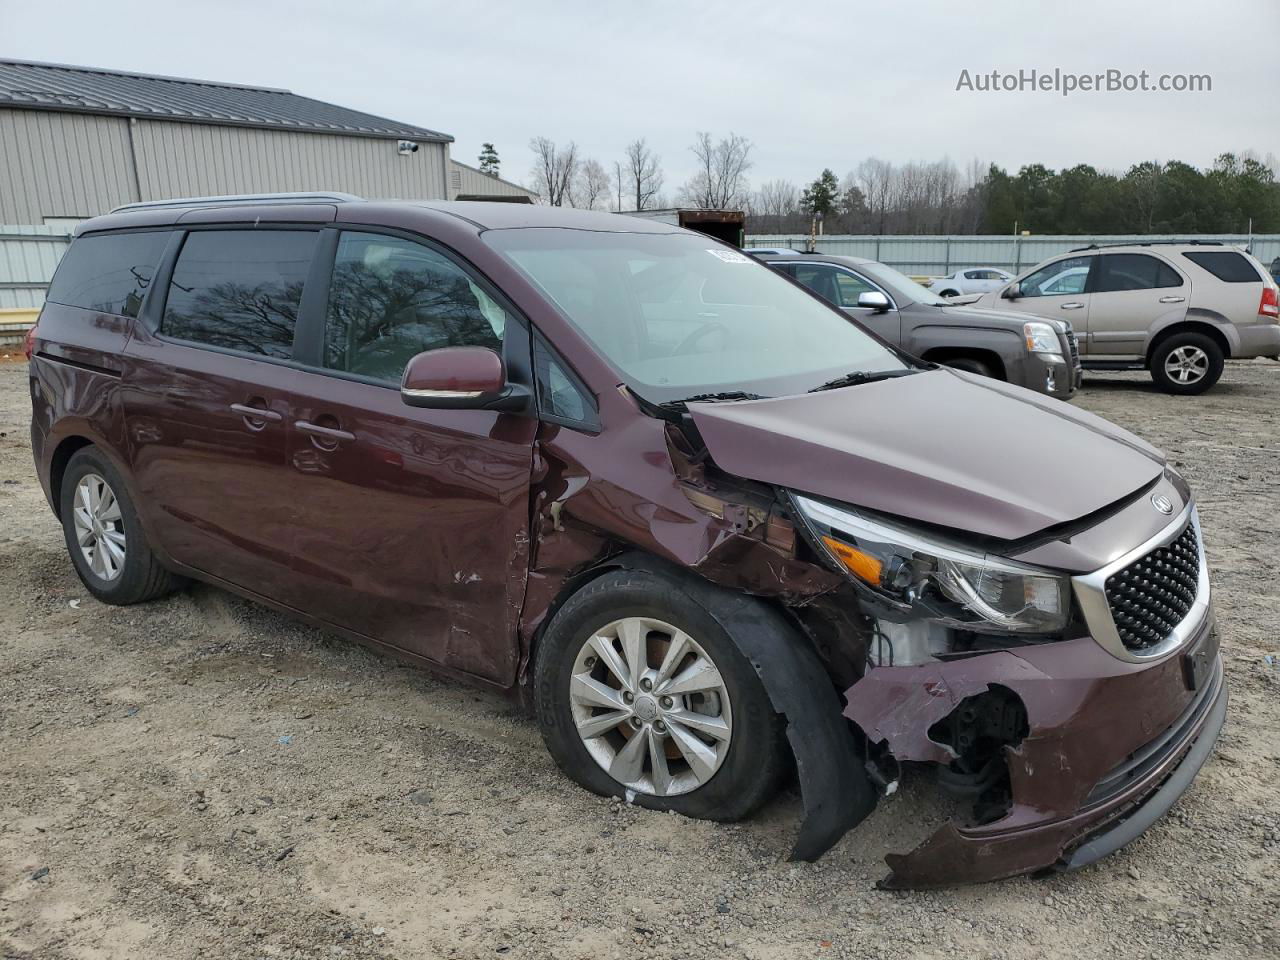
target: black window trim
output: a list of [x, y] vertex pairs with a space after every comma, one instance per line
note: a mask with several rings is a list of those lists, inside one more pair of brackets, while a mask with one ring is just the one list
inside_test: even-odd
[[[1092, 254], [1095, 262], [1091, 266], [1084, 293], [1113, 293], [1140, 292], [1144, 290], [1177, 289], [1186, 285], [1186, 277], [1171, 262], [1154, 254], [1144, 251], [1136, 251], [1117, 250], [1104, 253]], [[1145, 287], [1134, 290], [1104, 290], [1098, 289], [1102, 282], [1102, 259], [1108, 256], [1135, 256], [1146, 257], [1166, 266], [1173, 271], [1180, 281], [1177, 285], [1158, 287]]]
[[[215, 224], [195, 224], [187, 226], [170, 225], [173, 234], [162, 258], [152, 287], [163, 291], [145, 300], [139, 314], [139, 319], [149, 334], [160, 342], [209, 351], [229, 356], [281, 366], [297, 368], [301, 365], [296, 361], [299, 332], [303, 325], [303, 308], [307, 301], [307, 287], [311, 278], [310, 267], [304, 286], [294, 330], [294, 338], [290, 358], [272, 357], [173, 336], [164, 333], [162, 322], [175, 266], [188, 237], [191, 233], [229, 230], [294, 231], [321, 232], [321, 225], [313, 223], [277, 222], [272, 221], [255, 224], [247, 222]], [[321, 245], [318, 236], [316, 250]]]
[[536, 380], [533, 369], [530, 322], [502, 291], [468, 259], [453, 249], [428, 236], [413, 231], [376, 224], [345, 222], [323, 224], [321, 237], [304, 290], [295, 337], [293, 366], [306, 372], [397, 391], [400, 386], [381, 379], [323, 366], [323, 347], [332, 274], [341, 232], [379, 234], [420, 244], [448, 260], [460, 269], [506, 312], [509, 323], [520, 329], [521, 335], [509, 336], [505, 328], [502, 339], [502, 357], [508, 381], [528, 389], [531, 400], [530, 409], [523, 412], [541, 419], [536, 402]]
[[[602, 430], [597, 396], [589, 389], [581, 378], [547, 337], [535, 327], [532, 336], [533, 341], [534, 387], [539, 420], [590, 434], [599, 434]], [[560, 416], [544, 407], [536, 367], [539, 347], [544, 351], [550, 362], [557, 364], [585, 403], [588, 416], [580, 419]]]
[[[1180, 251], [1182, 256], [1221, 283], [1235, 284], [1266, 283], [1264, 276], [1258, 274], [1259, 263], [1255, 264], [1254, 260], [1243, 251], [1238, 249], [1227, 249], [1225, 250], [1188, 250]], [[1253, 275], [1251, 279], [1227, 279], [1197, 258], [1206, 257], [1216, 257], [1233, 256], [1246, 264]], [[1263, 270], [1266, 276], [1271, 276], [1264, 265]]]
[[[136, 317], [51, 300], [46, 295], [46, 300], [59, 306], [74, 309], [116, 317], [134, 323], [139, 322], [146, 312], [148, 302], [160, 297], [156, 292], [161, 278], [161, 274], [168, 251], [169, 239], [162, 250], [156, 265], [150, 286], [144, 295]], [[170, 233], [174, 230], [172, 224], [161, 224], [116, 228], [107, 230], [89, 231], [74, 236], [67, 248], [68, 252], [75, 242], [85, 238], [93, 238], [136, 233]], [[66, 255], [65, 250], [46, 289], [51, 286]], [[167, 292], [167, 278], [164, 288]]]
[[1040, 271], [1067, 261], [1075, 259], [1089, 259], [1088, 271], [1084, 288], [1079, 293], [1071, 293], [1035, 295], [1024, 295], [1028, 299], [1035, 299], [1041, 296], [1084, 296], [1090, 293], [1098, 275], [1099, 267], [1097, 254], [1071, 253], [1043, 263], [1036, 266], [1017, 280], [1020, 286]]
[[[868, 277], [845, 265], [831, 263], [824, 261], [800, 260], [792, 261], [788, 260], [787, 264], [827, 267], [836, 272], [842, 272], [853, 275], [869, 286], [885, 295], [889, 302], [890, 308], [895, 311], [899, 309], [893, 296], [887, 291]], [[838, 304], [830, 304], [838, 310], [869, 309], [855, 306], [845, 307]], [[796, 282], [803, 284], [796, 277]]]

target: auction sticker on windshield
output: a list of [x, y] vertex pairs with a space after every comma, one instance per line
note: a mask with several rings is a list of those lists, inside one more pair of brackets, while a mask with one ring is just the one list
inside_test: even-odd
[[707, 252], [728, 263], [748, 263], [752, 261], [746, 255], [732, 251], [716, 249], [708, 249]]

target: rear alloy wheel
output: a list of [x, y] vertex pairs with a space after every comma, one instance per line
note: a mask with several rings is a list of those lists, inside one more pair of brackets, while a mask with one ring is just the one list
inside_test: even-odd
[[941, 292], [940, 296], [947, 298], [954, 297], [959, 295], [959, 291], [949, 289]]
[[755, 670], [723, 626], [740, 604], [738, 596], [712, 587], [689, 591], [677, 575], [638, 570], [616, 570], [591, 581], [563, 604], [539, 641], [535, 670], [537, 718], [547, 747], [564, 773], [587, 789], [606, 796], [625, 796], [639, 805], [705, 819], [736, 820], [748, 815], [773, 794], [791, 763], [782, 719], [775, 711]]
[[85, 473], [77, 482], [73, 496], [73, 521], [77, 544], [84, 559], [93, 573], [108, 583], [116, 579], [124, 568], [127, 544], [120, 504], [109, 484], [98, 473]]
[[106, 603], [122, 605], [153, 599], [181, 586], [185, 580], [167, 570], [151, 550], [123, 479], [110, 461], [93, 446], [85, 446], [72, 455], [63, 474], [59, 494], [59, 511], [68, 552], [82, 582], [95, 597]]
[[1215, 341], [1204, 334], [1183, 333], [1174, 335], [1160, 344], [1152, 354], [1150, 368], [1153, 380], [1160, 389], [1173, 394], [1194, 395], [1206, 391], [1220, 379], [1224, 368], [1224, 357], [1221, 349]]

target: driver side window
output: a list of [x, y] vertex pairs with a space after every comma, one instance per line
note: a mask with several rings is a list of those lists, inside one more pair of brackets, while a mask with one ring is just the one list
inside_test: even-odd
[[1089, 256], [1067, 258], [1053, 262], [1037, 270], [1021, 281], [1021, 296], [1028, 297], [1082, 294], [1085, 290], [1091, 265], [1094, 258]]
[[330, 286], [324, 346], [324, 366], [398, 384], [408, 360], [419, 352], [446, 346], [485, 346], [500, 352], [507, 315], [457, 264], [426, 246], [407, 239], [377, 234], [344, 231], [340, 236]]

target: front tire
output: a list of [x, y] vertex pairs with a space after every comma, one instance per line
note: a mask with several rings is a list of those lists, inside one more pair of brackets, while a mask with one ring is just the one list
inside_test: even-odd
[[90, 445], [72, 454], [63, 475], [60, 490], [60, 513], [67, 549], [80, 579], [92, 595], [103, 602], [115, 605], [127, 605], [156, 598], [181, 586], [185, 581], [164, 568], [150, 548], [123, 480], [111, 462]]
[[589, 583], [565, 603], [545, 632], [539, 648], [535, 673], [537, 715], [546, 746], [564, 773], [585, 788], [605, 796], [630, 796], [640, 805], [702, 819], [729, 821], [746, 817], [774, 794], [789, 761], [782, 723], [752, 667], [710, 609], [688, 595], [675, 578], [643, 571], [614, 571]]
[[1178, 333], [1159, 343], [1151, 355], [1150, 374], [1157, 387], [1165, 392], [1177, 395], [1195, 395], [1205, 392], [1218, 382], [1224, 370], [1224, 355], [1218, 343], [1207, 335], [1198, 333]]

